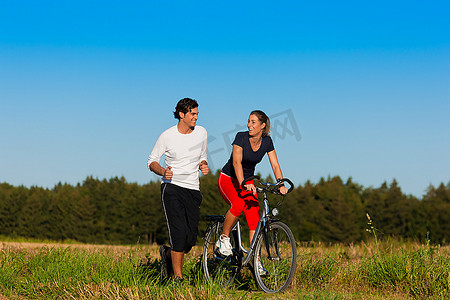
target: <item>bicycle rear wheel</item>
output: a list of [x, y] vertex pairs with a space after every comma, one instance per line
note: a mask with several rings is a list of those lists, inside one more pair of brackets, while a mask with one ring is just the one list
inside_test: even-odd
[[232, 234], [230, 234], [230, 241], [233, 247], [233, 255], [226, 257], [221, 256], [216, 249], [216, 242], [222, 233], [223, 222], [215, 222], [210, 226], [208, 231], [205, 236], [205, 240], [202, 259], [203, 271], [209, 284], [215, 283], [225, 287], [229, 286], [233, 283], [235, 276], [240, 270], [241, 263], [240, 262], [240, 256], [235, 249], [236, 249], [236, 244]]
[[258, 285], [264, 292], [271, 293], [281, 292], [287, 289], [293, 279], [296, 267], [296, 263], [297, 253], [295, 240], [291, 231], [287, 225], [281, 222], [274, 222], [269, 225], [269, 229], [267, 235], [267, 241], [264, 234], [260, 234], [258, 238], [255, 250], [253, 265], [255, 278]]

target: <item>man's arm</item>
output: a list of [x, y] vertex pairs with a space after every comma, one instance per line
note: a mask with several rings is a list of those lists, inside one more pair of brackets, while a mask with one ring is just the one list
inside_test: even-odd
[[160, 136], [155, 144], [151, 154], [150, 155], [147, 163], [149, 170], [150, 170], [156, 174], [162, 176], [166, 179], [168, 180], [172, 179], [173, 175], [173, 171], [171, 171], [172, 167], [171, 166], [167, 166], [167, 168], [163, 168], [159, 163], [160, 158], [161, 158], [164, 153], [165, 149], [165, 143], [164, 134], [160, 135]]
[[201, 161], [199, 165], [199, 169], [200, 169], [203, 175], [207, 175], [209, 173], [209, 169], [207, 161], [207, 134], [205, 131], [205, 137], [202, 146], [202, 150], [201, 155], [200, 157]]
[[162, 176], [166, 179], [168, 180], [172, 179], [173, 175], [173, 171], [171, 171], [172, 167], [168, 166], [167, 168], [163, 168], [158, 162], [154, 161], [150, 163], [149, 168], [151, 171], [158, 175]]

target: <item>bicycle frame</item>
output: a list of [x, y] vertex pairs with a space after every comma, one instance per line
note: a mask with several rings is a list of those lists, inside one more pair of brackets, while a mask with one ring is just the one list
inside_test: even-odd
[[[267, 232], [261, 230], [267, 227], [270, 220], [269, 209], [269, 202], [267, 198], [266, 192], [264, 192], [263, 211], [260, 218], [252, 240], [250, 246], [248, 250], [244, 247], [242, 243], [241, 232], [241, 226], [238, 220], [232, 229], [232, 232], [235, 236], [240, 251], [246, 253], [246, 255], [242, 262], [242, 266], [246, 266], [251, 260], [253, 254], [257, 239], [260, 234], [264, 234]], [[265, 237], [266, 242], [267, 244], [267, 240]]]

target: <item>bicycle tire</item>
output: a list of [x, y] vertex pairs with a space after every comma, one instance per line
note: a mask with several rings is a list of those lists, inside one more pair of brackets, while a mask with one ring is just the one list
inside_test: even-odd
[[[265, 238], [262, 232], [258, 237], [253, 262], [254, 276], [260, 289], [267, 293], [276, 293], [285, 291], [291, 283], [295, 274], [297, 254], [296, 243], [293, 234], [287, 225], [277, 221], [270, 224], [267, 234], [270, 257], [268, 253]], [[265, 272], [258, 271], [258, 263], [261, 262]]]
[[239, 253], [236, 252], [236, 245], [234, 235], [230, 233], [230, 241], [233, 247], [233, 255], [226, 257], [222, 257], [216, 253], [216, 242], [222, 233], [223, 222], [214, 222], [209, 228], [205, 236], [205, 241], [203, 249], [202, 262], [202, 267], [206, 279], [209, 284], [217, 284], [224, 287], [228, 287], [233, 284], [235, 276], [240, 271], [241, 265]]

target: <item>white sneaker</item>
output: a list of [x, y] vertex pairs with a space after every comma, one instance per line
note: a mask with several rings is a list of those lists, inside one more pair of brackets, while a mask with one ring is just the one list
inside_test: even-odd
[[261, 277], [268, 276], [269, 274], [269, 273], [263, 266], [261, 262], [262, 261], [258, 261], [257, 265], [257, 269], [258, 273]]
[[216, 247], [218, 247], [219, 253], [224, 256], [228, 256], [232, 255], [232, 246], [230, 242], [230, 238], [227, 236], [222, 234], [216, 243]]

